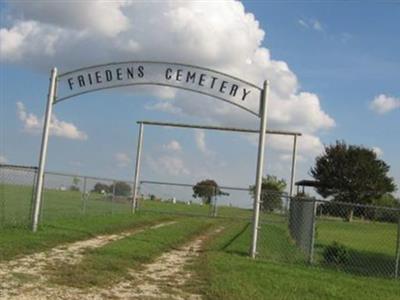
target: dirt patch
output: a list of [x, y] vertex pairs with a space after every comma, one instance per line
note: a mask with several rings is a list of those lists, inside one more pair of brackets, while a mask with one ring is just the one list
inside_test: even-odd
[[[70, 300], [93, 299], [139, 299], [143, 300], [158, 299], [189, 300], [198, 300], [203, 299], [201, 295], [191, 293], [185, 288], [192, 274], [186, 267], [200, 254], [204, 241], [212, 234], [220, 232], [222, 227], [215, 231], [198, 237], [183, 246], [165, 253], [151, 263], [144, 265], [141, 270], [129, 270], [129, 280], [124, 280], [108, 288], [96, 288], [80, 289], [56, 285], [50, 286], [45, 276], [36, 272], [44, 269], [48, 263], [56, 263], [61, 257], [61, 246], [46, 253], [41, 253], [19, 260], [27, 266], [19, 268], [17, 261], [10, 262], [8, 266], [0, 265], [0, 299], [31, 299], [66, 299]], [[98, 237], [93, 240], [75, 243], [63, 248], [65, 260], [76, 264], [82, 257], [84, 249], [99, 247], [107, 243], [144, 230], [144, 229], [118, 235]], [[32, 262], [33, 257], [42, 259], [33, 269], [28, 266]], [[71, 249], [80, 253], [80, 258], [75, 252], [72, 259]], [[57, 255], [55, 261], [51, 257], [51, 252]], [[174, 222], [155, 225], [161, 227]], [[77, 243], [82, 243], [86, 247], [79, 247]], [[7, 289], [2, 293], [2, 287]], [[36, 280], [32, 280], [32, 276], [36, 277]]]
[[[106, 291], [101, 291], [102, 296], [108, 299], [163, 299], [186, 300], [197, 300], [202, 299], [201, 295], [190, 293], [185, 291], [185, 286], [192, 275], [190, 271], [185, 267], [191, 262], [200, 254], [203, 243], [210, 234], [206, 234], [199, 237], [179, 248], [163, 254], [152, 263], [145, 265], [141, 271], [130, 270], [130, 275], [134, 280], [123, 281], [115, 285]], [[220, 232], [223, 228], [218, 228], [214, 233]]]
[[[123, 232], [118, 234], [102, 235], [91, 239], [60, 246], [47, 251], [33, 254], [14, 260], [0, 264], [0, 299], [38, 299], [49, 298], [70, 299], [67, 295], [62, 293], [65, 289], [61, 287], [46, 287], [47, 283], [46, 269], [55, 267], [60, 264], [76, 264], [80, 262], [83, 257], [86, 250], [98, 248], [107, 244], [144, 231], [150, 228], [142, 228]], [[176, 223], [174, 222], [166, 222], [149, 227], [154, 229]], [[47, 297], [47, 292], [51, 293]]]

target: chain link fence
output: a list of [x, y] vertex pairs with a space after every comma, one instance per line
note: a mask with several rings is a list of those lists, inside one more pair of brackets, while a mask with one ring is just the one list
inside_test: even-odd
[[[306, 197], [290, 197], [286, 194], [262, 190], [257, 256], [258, 259], [290, 264], [310, 264], [318, 267], [337, 270], [356, 275], [390, 278], [400, 278], [400, 208], [384, 207], [329, 201]], [[92, 215], [131, 213], [132, 183], [128, 181], [52, 172], [45, 172], [43, 198], [41, 210], [41, 223], [46, 224], [57, 220]], [[188, 184], [148, 181], [142, 181], [140, 185], [138, 204], [138, 210], [173, 214], [225, 218], [252, 221], [253, 191], [248, 188], [228, 187], [220, 186], [202, 196], [194, 195], [194, 184]], [[31, 213], [37, 169], [33, 167], [16, 166], [2, 164], [0, 168], [0, 228], [29, 226], [31, 221]], [[250, 244], [251, 232], [250, 225], [243, 233]]]
[[[68, 218], [91, 215], [99, 215], [119, 213], [131, 213], [132, 189], [132, 183], [127, 181], [70, 174], [55, 172], [45, 172], [44, 177], [44, 184], [42, 197], [40, 222], [43, 224], [64, 218]], [[2, 228], [9, 227], [23, 227], [30, 226], [35, 183], [37, 172], [37, 168], [2, 164], [0, 167], [0, 225]]]
[[3, 228], [9, 226], [29, 226], [31, 218], [32, 203], [34, 191], [34, 187], [36, 178], [37, 168], [24, 166], [0, 165], [0, 227]]
[[[249, 188], [245, 188], [221, 186], [216, 187], [208, 184], [189, 184], [152, 181], [141, 181], [139, 190], [138, 209], [141, 211], [148, 211], [177, 214], [211, 217], [220, 217], [245, 219], [250, 221], [252, 217], [252, 201]], [[200, 196], [195, 193], [196, 188], [200, 190]]]
[[338, 202], [302, 197], [290, 197], [285, 194], [277, 195], [276, 193], [263, 191], [264, 206], [268, 207], [264, 202], [273, 202], [280, 198], [280, 204], [273, 209], [262, 209], [261, 214], [260, 231], [258, 243], [258, 258], [288, 263], [310, 264], [318, 267], [338, 270], [356, 275], [392, 278], [399, 278], [400, 256], [400, 208], [385, 207]]

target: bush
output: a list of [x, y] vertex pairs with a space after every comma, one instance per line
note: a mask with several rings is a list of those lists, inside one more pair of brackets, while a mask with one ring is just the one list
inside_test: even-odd
[[340, 265], [347, 263], [349, 259], [349, 252], [345, 246], [340, 244], [335, 241], [324, 249], [323, 254], [324, 261], [329, 264]]
[[70, 191], [78, 191], [79, 192], [80, 191], [79, 187], [75, 186], [76, 185], [71, 185], [69, 188]]

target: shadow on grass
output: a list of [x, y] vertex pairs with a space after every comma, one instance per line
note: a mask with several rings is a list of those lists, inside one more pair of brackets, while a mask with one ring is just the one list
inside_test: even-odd
[[294, 243], [289, 236], [288, 230], [281, 224], [271, 225], [273, 224], [264, 224], [261, 229], [258, 248], [259, 250], [259, 258], [271, 261], [287, 263], [299, 263], [303, 264], [306, 262], [306, 258], [304, 254]]
[[241, 250], [235, 249], [228, 250], [228, 248], [232, 246], [234, 243], [236, 241], [247, 231], [250, 225], [250, 223], [246, 223], [244, 227], [236, 234], [221, 247], [220, 248], [219, 250], [229, 253], [235, 254], [243, 256], [247, 256], [248, 254], [248, 252], [247, 252], [242, 249]]
[[325, 245], [317, 244], [316, 247], [316, 251], [319, 255], [319, 262], [321, 266], [332, 269], [349, 273], [360, 276], [380, 277], [389, 278], [394, 278], [395, 262], [395, 257], [380, 253], [373, 252], [369, 251], [361, 251], [348, 248], [349, 258], [347, 262], [343, 264], [339, 265], [328, 264], [323, 261], [322, 253], [326, 246]]

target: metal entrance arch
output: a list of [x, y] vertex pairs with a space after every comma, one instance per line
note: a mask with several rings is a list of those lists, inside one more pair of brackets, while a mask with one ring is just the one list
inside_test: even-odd
[[[198, 129], [233, 132], [244, 133], [256, 133], [260, 132], [257, 130], [245, 128], [213, 126], [208, 125], [188, 124], [170, 122], [148, 121], [144, 120], [135, 122], [139, 125], [136, 155], [135, 173], [133, 187], [133, 192], [132, 211], [134, 212], [137, 206], [138, 190], [141, 175], [141, 155], [143, 146], [144, 130], [145, 125], [151, 126], [168, 127], [181, 128]], [[297, 137], [302, 136], [302, 133], [293, 131], [275, 130], [270, 130], [266, 129], [265, 134], [274, 135], [281, 135], [293, 137], [290, 177], [289, 197], [292, 197], [295, 183], [295, 173], [297, 156], [296, 152], [297, 146]]]
[[267, 107], [269, 88], [269, 81], [265, 80], [262, 88], [256, 85], [227, 74], [207, 68], [187, 64], [149, 61], [131, 61], [105, 64], [82, 68], [57, 75], [57, 68], [52, 68], [43, 129], [35, 195], [32, 219], [32, 231], [37, 232], [41, 203], [43, 184], [43, 177], [46, 159], [50, 125], [53, 105], [64, 100], [83, 94], [99, 90], [126, 86], [143, 85], [151, 85], [172, 87], [191, 91], [212, 97], [232, 104], [260, 118], [257, 163], [255, 183], [256, 188], [253, 206], [253, 229], [252, 244], [250, 252], [251, 257], [255, 258], [257, 241], [262, 175], [262, 170], [264, 163], [265, 135], [267, 124]]

